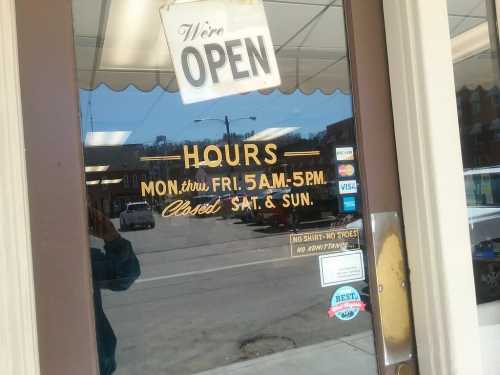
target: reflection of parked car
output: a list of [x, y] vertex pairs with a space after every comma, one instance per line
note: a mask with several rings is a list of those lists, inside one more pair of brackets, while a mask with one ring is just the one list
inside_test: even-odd
[[155, 228], [155, 222], [151, 207], [149, 205], [147, 202], [135, 202], [133, 203], [128, 203], [125, 211], [120, 214], [120, 230], [126, 230], [131, 228], [140, 227], [148, 227]]
[[301, 222], [321, 219], [324, 213], [328, 215], [332, 215], [332, 204], [337, 201], [329, 198], [327, 187], [319, 186], [302, 186], [304, 187], [292, 188], [291, 194], [308, 193], [311, 200], [314, 204], [310, 206], [301, 206], [289, 208], [290, 216], [293, 221], [295, 226]]
[[[215, 195], [199, 195], [194, 197], [190, 198], [192, 208], [193, 207], [195, 207], [199, 205], [205, 206], [212, 206], [220, 199], [219, 196]], [[212, 214], [207, 214], [205, 213], [201, 214], [197, 213], [196, 216], [199, 217], [206, 217], [214, 215]]]
[[478, 302], [485, 302], [500, 299], [500, 207], [495, 208], [487, 207], [469, 207], [469, 222], [473, 255], [473, 260], [476, 290]]
[[253, 197], [243, 193], [237, 193], [238, 202], [230, 203], [238, 208], [234, 210], [234, 217], [246, 223], [252, 222], [254, 219], [254, 212], [251, 207], [251, 203]]
[[225, 219], [230, 218], [232, 215], [232, 206], [231, 201], [234, 195], [230, 194], [225, 194], [220, 197], [221, 201], [221, 207], [222, 217]]
[[191, 200], [190, 200], [193, 207], [200, 204], [210, 204], [211, 202], [215, 202], [215, 200], [219, 197], [215, 195], [197, 195], [199, 196], [192, 197]]
[[472, 249], [475, 280], [477, 300], [481, 303], [500, 299], [500, 166], [495, 167], [471, 169], [464, 172], [468, 207], [469, 225]]
[[[269, 189], [260, 194], [257, 198], [257, 208], [253, 212], [253, 216], [256, 223], [260, 225], [265, 224], [270, 224], [274, 226], [278, 226], [280, 224], [287, 224], [286, 211], [282, 206], [282, 199], [284, 194], [289, 193], [292, 189]], [[266, 207], [266, 200], [269, 196], [275, 206], [275, 208]]]
[[[326, 188], [315, 186], [304, 186], [302, 187], [294, 187], [290, 189], [284, 189], [268, 191], [259, 196], [258, 201], [258, 205], [260, 209], [255, 210], [254, 215], [258, 224], [269, 224], [275, 226], [283, 225], [288, 226], [295, 226], [302, 222], [322, 219], [324, 214], [331, 216], [332, 212], [331, 199], [329, 199], [328, 192]], [[302, 195], [306, 194], [312, 205], [303, 205], [300, 200]], [[267, 196], [271, 196], [274, 207], [266, 207], [265, 202]], [[286, 202], [287, 207], [283, 207]], [[293, 202], [298, 205], [295, 206]]]
[[[232, 194], [227, 194], [220, 196], [221, 202], [222, 217], [225, 219], [233, 217], [240, 219], [243, 221], [249, 221], [249, 212], [251, 215], [251, 209], [243, 209], [243, 205], [242, 202], [244, 197], [246, 197], [245, 193], [238, 192], [237, 194], [231, 193]], [[232, 202], [236, 198], [239, 200], [236, 202]], [[235, 205], [239, 209], [234, 209]]]

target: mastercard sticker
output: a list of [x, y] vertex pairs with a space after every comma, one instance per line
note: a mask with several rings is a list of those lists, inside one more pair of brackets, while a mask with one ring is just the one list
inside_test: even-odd
[[338, 167], [338, 175], [341, 177], [351, 177], [355, 175], [355, 169], [353, 165], [351, 164], [339, 164]]

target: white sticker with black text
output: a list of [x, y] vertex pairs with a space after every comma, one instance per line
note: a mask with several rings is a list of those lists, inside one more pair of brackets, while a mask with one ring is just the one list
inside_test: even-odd
[[364, 263], [362, 250], [352, 250], [348, 251], [323, 255], [319, 256], [319, 260], [321, 279], [321, 286], [325, 287], [359, 281], [363, 281], [365, 277]]

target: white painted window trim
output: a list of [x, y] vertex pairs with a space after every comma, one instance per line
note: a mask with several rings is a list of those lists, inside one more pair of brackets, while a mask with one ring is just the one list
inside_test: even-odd
[[[420, 370], [424, 375], [468, 375], [481, 373], [478, 327], [474, 293], [464, 188], [452, 70], [451, 53], [445, 0], [384, 0], [389, 61], [397, 146], [406, 235], [409, 258]], [[1, 0], [0, 6], [0, 205], [2, 209], [0, 218], [0, 359], [3, 375], [38, 375], [39, 370], [28, 202], [17, 52], [14, 0]]]
[[422, 375], [462, 375], [481, 374], [480, 344], [475, 297], [460, 144], [446, 0], [384, 0], [384, 8], [396, 141], [410, 273], [412, 297], [420, 371]]
[[0, 349], [0, 373], [7, 375], [39, 375], [39, 365], [35, 310], [34, 288], [30, 233], [26, 171], [18, 62], [16, 23], [14, 0], [1, 0], [0, 5]]

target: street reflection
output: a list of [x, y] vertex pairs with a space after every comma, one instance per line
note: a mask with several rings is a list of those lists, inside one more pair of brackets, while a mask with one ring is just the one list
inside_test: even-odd
[[[181, 89], [169, 58], [177, 52], [171, 43], [166, 47], [160, 13], [161, 1], [113, 1], [101, 8], [90, 2], [73, 0], [85, 174], [89, 200], [118, 230], [121, 243], [133, 244], [142, 275], [127, 278], [127, 290], [117, 293], [102, 287], [96, 305], [102, 308], [116, 337], [116, 352], [112, 333], [98, 333], [101, 348], [113, 348], [100, 356], [102, 362], [109, 358], [108, 370], [127, 375], [188, 374], [272, 374], [355, 373], [372, 374], [377, 373], [371, 322], [366, 249], [363, 236], [362, 201], [342, 2], [262, 2], [272, 39], [267, 52], [276, 56], [281, 86], [259, 91], [237, 90], [245, 94], [222, 96], [216, 87], [207, 90], [209, 100], [188, 104], [189, 92]], [[92, 248], [107, 250], [108, 242], [91, 231]], [[236, 31], [242, 20], [234, 15], [226, 20]], [[178, 21], [177, 17], [166, 22], [166, 29]], [[220, 16], [222, 12], [209, 10], [206, 15]], [[206, 2], [217, 8], [227, 2]], [[229, 62], [243, 52], [236, 48]], [[230, 2], [231, 6], [257, 4]], [[193, 2], [187, 7], [204, 4]]]
[[[126, 293], [113, 294], [103, 291], [103, 302], [96, 300], [99, 345], [102, 373], [108, 374], [114, 366], [114, 346], [117, 345], [118, 373], [168, 374], [190, 374], [221, 367], [244, 360], [359, 334], [372, 349], [370, 305], [366, 268], [365, 278], [351, 283], [360, 293], [363, 310], [356, 316], [356, 324], [349, 324], [328, 315], [330, 300], [339, 286], [321, 288], [318, 255], [364, 247], [353, 118], [347, 119], [324, 126], [322, 130], [306, 134], [293, 129], [266, 140], [255, 137], [260, 133], [252, 130], [242, 134], [214, 126], [212, 138], [199, 141], [174, 141], [160, 134], [150, 143], [92, 146], [84, 148], [86, 167], [107, 166], [100, 168], [87, 168], [87, 181], [99, 181], [87, 185], [89, 199], [94, 207], [110, 218], [109, 224], [121, 228], [116, 240], [135, 261], [123, 259], [118, 264], [127, 265], [120, 283], [112, 287], [99, 281], [99, 289], [124, 290], [131, 287]], [[300, 248], [292, 244], [291, 235], [322, 233], [332, 236], [340, 229], [352, 230], [350, 240], [318, 240]], [[103, 246], [98, 233], [92, 232], [94, 247]], [[118, 335], [118, 344], [102, 309], [102, 305]], [[131, 286], [140, 271], [133, 251], [141, 262], [142, 276]], [[224, 147], [230, 144], [230, 153], [225, 155]], [[105, 241], [104, 250], [111, 246]], [[95, 279], [102, 271], [95, 271]]]
[[[500, 146], [500, 92], [498, 88], [497, 76], [488, 74], [493, 64], [486, 66], [475, 58], [455, 65], [455, 72], [457, 76], [462, 75], [463, 64], [470, 65], [479, 73], [476, 79], [468, 76], [467, 86], [458, 86], [456, 91], [461, 141], [462, 157], [463, 161], [471, 240], [471, 249], [473, 261], [477, 302], [481, 304], [500, 300]], [[491, 61], [498, 61], [498, 57], [489, 51]]]

